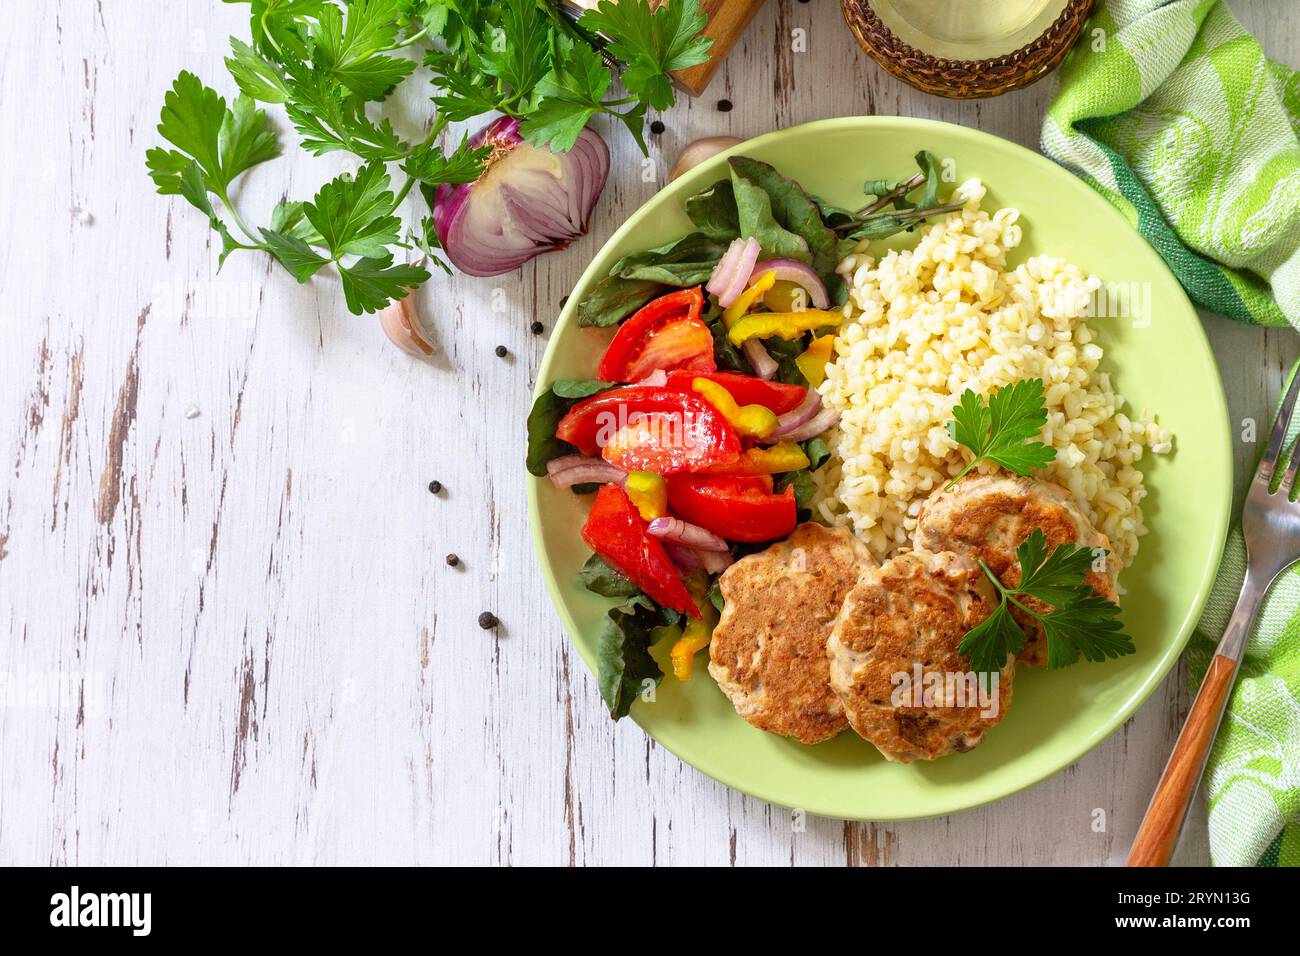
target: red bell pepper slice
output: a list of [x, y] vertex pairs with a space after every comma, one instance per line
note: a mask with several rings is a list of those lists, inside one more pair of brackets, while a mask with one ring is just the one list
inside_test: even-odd
[[647, 525], [621, 487], [607, 483], [599, 489], [581, 534], [587, 545], [652, 599], [662, 605], [696, 618], [701, 617], [700, 612], [672, 562], [659, 541], [646, 532]]
[[764, 380], [755, 376], [726, 371], [697, 372], [687, 371], [673, 371], [668, 374], [667, 387], [682, 391], [691, 392], [693, 378], [703, 377], [720, 385], [728, 391], [740, 406], [756, 404], [766, 407], [778, 415], [791, 411], [803, 402], [807, 394], [807, 388], [780, 382]]
[[608, 347], [599, 365], [597, 376], [601, 381], [630, 383], [640, 381], [657, 370], [687, 369], [710, 372], [716, 368], [712, 333], [700, 317], [704, 299], [702, 289], [697, 286], [665, 295], [651, 301], [623, 323]]
[[628, 386], [599, 393], [575, 404], [560, 422], [555, 435], [587, 455], [599, 455], [612, 464], [627, 471], [640, 470], [666, 475], [737, 461], [741, 447], [734, 429], [721, 413], [701, 397], [657, 386]]
[[773, 494], [771, 476], [739, 476], [717, 477], [697, 475], [676, 475], [668, 479], [668, 498], [671, 511], [682, 519], [707, 529], [730, 541], [745, 542], [762, 542], [783, 538], [795, 528], [797, 508], [792, 487], [787, 487], [781, 494]]

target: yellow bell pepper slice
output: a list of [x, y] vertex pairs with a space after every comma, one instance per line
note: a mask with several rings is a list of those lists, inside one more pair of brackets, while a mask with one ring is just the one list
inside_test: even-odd
[[835, 336], [827, 334], [814, 339], [805, 351], [795, 359], [796, 365], [810, 385], [815, 388], [819, 387], [825, 379], [825, 369], [832, 356]]
[[778, 312], [792, 312], [808, 306], [808, 295], [805, 289], [797, 283], [787, 280], [777, 280], [771, 290], [766, 293], [763, 299], [763, 303], [769, 311]]
[[801, 311], [781, 313], [757, 313], [746, 316], [729, 327], [728, 338], [732, 344], [738, 346], [750, 339], [777, 336], [787, 340], [794, 339], [808, 331], [829, 326], [839, 326], [843, 319], [842, 313], [814, 309], [806, 309]]
[[705, 378], [694, 378], [692, 384], [693, 390], [719, 411], [742, 437], [757, 438], [765, 438], [771, 435], [779, 426], [778, 416], [767, 407], [757, 404], [739, 406], [733, 397], [722, 385]]
[[707, 578], [697, 573], [687, 579], [686, 583], [702, 616], [698, 619], [689, 619], [680, 636], [673, 644], [670, 653], [671, 664], [674, 676], [679, 680], [690, 680], [694, 655], [709, 645], [714, 627], [719, 617], [717, 610], [707, 595]]
[[667, 486], [664, 478], [652, 472], [640, 471], [633, 471], [628, 474], [625, 485], [625, 490], [630, 500], [638, 510], [644, 520], [648, 521], [667, 515]]
[[743, 451], [737, 462], [724, 466], [716, 466], [717, 473], [753, 475], [776, 474], [804, 469], [810, 465], [810, 461], [800, 445], [794, 442], [782, 442], [768, 447], [755, 447]]
[[762, 298], [773, 286], [776, 280], [774, 269], [765, 272], [750, 284], [722, 314], [723, 324], [729, 328], [736, 320], [745, 315], [755, 302]]

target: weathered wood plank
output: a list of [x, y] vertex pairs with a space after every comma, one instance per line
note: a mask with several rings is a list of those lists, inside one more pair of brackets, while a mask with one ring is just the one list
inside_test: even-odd
[[[520, 466], [528, 390], [546, 342], [527, 330], [534, 318], [551, 328], [561, 300], [607, 235], [658, 188], [679, 148], [699, 135], [751, 135], [817, 118], [858, 112], [932, 115], [1035, 145], [1045, 86], [981, 103], [950, 103], [910, 91], [856, 52], [833, 3], [768, 2], [705, 97], [678, 104], [652, 143], [653, 182], [636, 175], [642, 160], [626, 136], [611, 134], [615, 171], [587, 238], [499, 280], [438, 280], [419, 297], [442, 350], [432, 362], [413, 362], [387, 346], [374, 321], [347, 316], [332, 281], [297, 288], [260, 258], [234, 257], [218, 276], [204, 225], [183, 203], [154, 195], [142, 167], [164, 89], [182, 66], [230, 92], [221, 62], [227, 35], [244, 33], [242, 8], [184, 0], [160, 20], [151, 7], [108, 0], [14, 5], [0, 45], [0, 143], [32, 143], [0, 177], [0, 278], [8, 300], [0, 368], [0, 662], [11, 695], [0, 709], [0, 863], [464, 863], [948, 864], [1120, 862], [1189, 699], [1176, 676], [1121, 730], [1073, 768], [1008, 801], [947, 819], [883, 826], [795, 816], [715, 784], [654, 745], [633, 724], [610, 725], [589, 672], [568, 646], [533, 563]], [[1267, 418], [1284, 368], [1298, 353], [1295, 337], [1207, 318], [1235, 421]], [[344, 165], [299, 156], [256, 172], [238, 200], [256, 217], [284, 194], [306, 196]], [[1262, 6], [1237, 5], [1279, 60], [1299, 60], [1295, 31], [1269, 30]], [[425, 121], [415, 90], [404, 103], [408, 132]], [[495, 638], [475, 625], [484, 608], [505, 622]], [[1204, 859], [1204, 834], [1194, 824], [1184, 855]]]

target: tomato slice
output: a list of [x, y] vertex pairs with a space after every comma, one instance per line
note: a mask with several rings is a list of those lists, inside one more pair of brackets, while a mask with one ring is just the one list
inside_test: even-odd
[[598, 368], [597, 377], [603, 381], [628, 383], [642, 380], [656, 370], [687, 369], [712, 372], [715, 368], [713, 335], [700, 317], [704, 299], [702, 289], [697, 286], [659, 297], [644, 306], [622, 324], [607, 349]]
[[737, 461], [740, 454], [740, 442], [733, 428], [719, 411], [700, 397], [659, 386], [627, 386], [602, 392], [576, 403], [558, 424], [556, 436], [588, 455], [600, 455], [607, 461], [627, 471], [646, 471], [666, 475]]
[[606, 484], [599, 489], [581, 534], [587, 545], [650, 597], [660, 604], [696, 618], [700, 618], [700, 612], [672, 562], [659, 541], [646, 532], [647, 524], [623, 490], [615, 484]]
[[687, 392], [692, 391], [692, 380], [697, 377], [706, 378], [720, 385], [728, 391], [739, 405], [757, 404], [766, 407], [778, 415], [791, 411], [803, 402], [808, 393], [806, 388], [795, 385], [762, 379], [755, 376], [726, 371], [695, 372], [689, 371], [673, 371], [668, 374], [668, 387]]
[[674, 514], [732, 541], [743, 542], [762, 542], [785, 537], [795, 528], [797, 510], [793, 488], [788, 486], [781, 494], [773, 494], [771, 476], [717, 477], [694, 475], [676, 475], [668, 480], [668, 496], [670, 508]]

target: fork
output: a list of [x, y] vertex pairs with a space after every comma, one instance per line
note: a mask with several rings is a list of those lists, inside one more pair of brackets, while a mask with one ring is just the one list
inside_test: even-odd
[[1128, 867], [1166, 866], [1175, 849], [1190, 803], [1196, 793], [1244, 653], [1245, 646], [1262, 600], [1276, 577], [1300, 557], [1300, 502], [1289, 501], [1300, 454], [1292, 454], [1276, 491], [1271, 489], [1300, 391], [1300, 374], [1295, 374], [1278, 411], [1265, 452], [1246, 496], [1241, 525], [1247, 553], [1246, 572], [1238, 600], [1139, 828], [1127, 862]]

